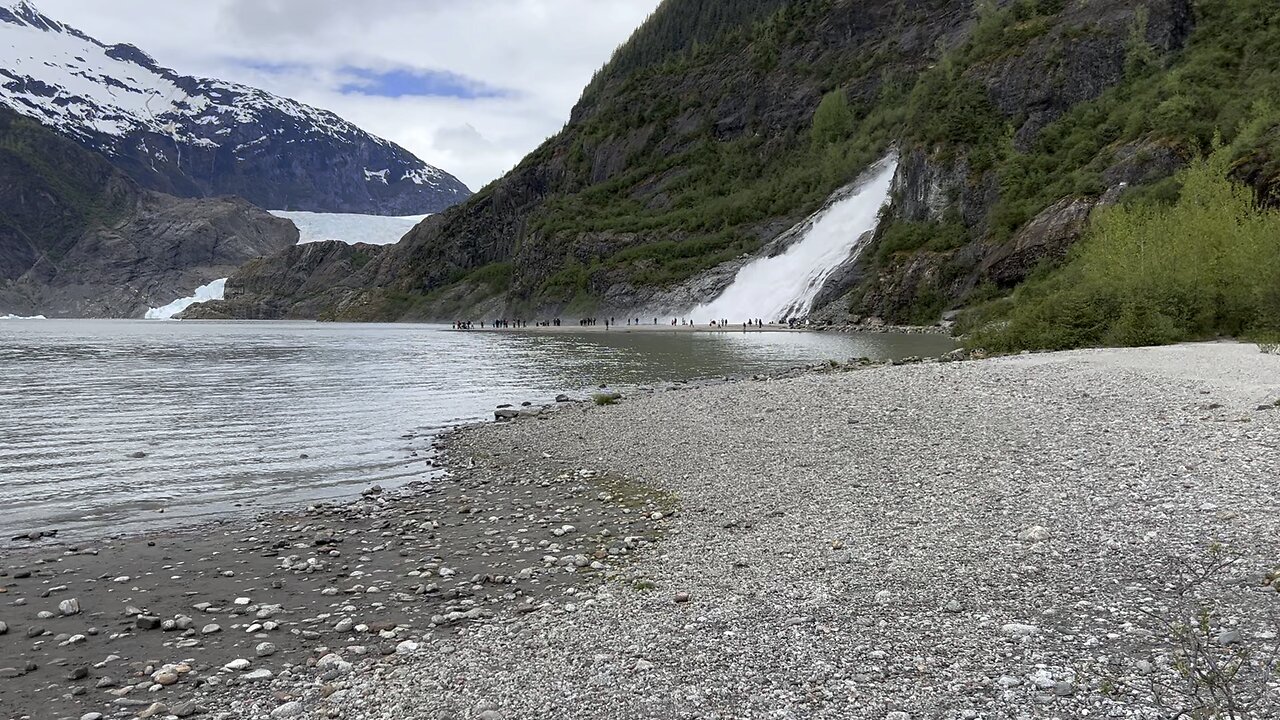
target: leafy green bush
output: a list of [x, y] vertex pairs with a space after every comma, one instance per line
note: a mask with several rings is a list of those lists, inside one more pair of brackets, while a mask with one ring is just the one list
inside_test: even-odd
[[1220, 148], [1207, 158], [1196, 161], [1180, 175], [1181, 195], [1173, 206], [1157, 202], [1126, 203], [1097, 212], [1089, 233], [1061, 271], [1022, 286], [1007, 303], [999, 303], [978, 311], [986, 323], [972, 334], [971, 344], [992, 350], [1057, 349], [1103, 345], [1150, 345], [1223, 336], [1243, 337], [1265, 335], [1280, 330], [1280, 213], [1258, 207], [1251, 190], [1227, 180], [1229, 150]]
[[824, 96], [815, 113], [812, 128], [812, 138], [815, 145], [824, 146], [847, 139], [855, 130], [855, 119], [845, 91], [839, 89], [828, 93]]
[[499, 262], [483, 266], [471, 272], [467, 278], [473, 284], [486, 286], [490, 292], [496, 293], [505, 292], [511, 285], [513, 273], [513, 265], [509, 262]]

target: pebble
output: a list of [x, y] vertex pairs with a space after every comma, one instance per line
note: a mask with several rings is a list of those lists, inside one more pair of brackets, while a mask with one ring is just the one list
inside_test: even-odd
[[1050, 539], [1050, 534], [1049, 530], [1042, 526], [1036, 525], [1028, 528], [1018, 533], [1017, 537], [1019, 541], [1038, 542], [1043, 542]]
[[202, 627], [201, 632], [202, 635], [207, 635], [219, 633], [223, 630], [220, 625], [214, 623], [210, 623]]
[[1039, 629], [1035, 626], [1027, 624], [1017, 623], [1010, 623], [1001, 626], [1001, 633], [1007, 637], [1014, 638], [1027, 638], [1035, 635], [1039, 633]]
[[290, 701], [278, 707], [271, 711], [271, 718], [291, 718], [300, 716], [304, 713], [304, 709], [302, 705], [299, 701]]
[[259, 657], [267, 657], [273, 655], [277, 652], [277, 647], [275, 644], [268, 642], [264, 642], [258, 644], [255, 648], [255, 654]]
[[63, 616], [71, 616], [79, 614], [81, 611], [80, 602], [75, 598], [71, 598], [66, 600], [61, 601], [58, 606], [60, 611]]

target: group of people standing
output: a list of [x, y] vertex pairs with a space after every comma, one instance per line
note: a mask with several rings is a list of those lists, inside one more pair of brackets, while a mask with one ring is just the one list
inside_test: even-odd
[[[513, 329], [528, 328], [530, 325], [528, 321], [518, 320], [499, 319], [491, 321], [487, 326], [496, 329]], [[458, 330], [464, 330], [475, 329], [476, 323], [472, 321], [455, 321], [453, 324], [453, 329]], [[536, 327], [560, 326], [560, 321], [558, 318], [551, 321], [540, 321], [535, 323]], [[486, 329], [486, 321], [480, 321], [478, 325], [480, 329]]]
[[[518, 329], [531, 327], [529, 321], [500, 319], [489, 322], [488, 327], [495, 329]], [[579, 327], [593, 327], [603, 324], [606, 329], [619, 326], [615, 317], [604, 318], [589, 317], [580, 319]], [[762, 319], [757, 318], [741, 323], [742, 330], [763, 329], [765, 324]], [[671, 318], [671, 327], [695, 327], [697, 323], [693, 320], [680, 318]], [[562, 327], [561, 318], [533, 322], [534, 327]], [[472, 321], [455, 321], [452, 328], [456, 330], [469, 330], [476, 328], [476, 323]], [[708, 326], [718, 329], [729, 329], [732, 325], [727, 319], [711, 320]], [[625, 322], [627, 327], [638, 327], [643, 324], [641, 318], [626, 318]], [[480, 329], [486, 329], [486, 321], [481, 321], [477, 324]], [[655, 317], [652, 321], [653, 326], [659, 326], [659, 318]], [[796, 320], [789, 320], [788, 325], [793, 328], [796, 326]]]

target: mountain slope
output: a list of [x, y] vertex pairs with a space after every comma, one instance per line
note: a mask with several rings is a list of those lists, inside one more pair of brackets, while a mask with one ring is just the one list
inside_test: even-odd
[[934, 322], [945, 310], [1009, 290], [1042, 266], [1057, 263], [1081, 236], [1094, 206], [1169, 177], [1217, 130], [1236, 148], [1241, 170], [1259, 190], [1276, 187], [1275, 112], [1260, 106], [1253, 131], [1242, 131], [1253, 101], [1276, 93], [1275, 54], [1268, 52], [1280, 8], [1266, 0], [864, 0], [803, 0], [745, 3], [741, 13], [714, 13], [706, 0], [667, 0], [588, 87], [565, 129], [470, 201], [426, 222], [356, 273], [356, 281], [330, 293], [324, 315], [362, 319], [441, 317], [472, 311], [515, 313], [687, 309], [719, 291], [745, 256], [774, 248], [772, 240], [895, 146], [901, 157], [891, 204], [869, 250], [822, 292], [820, 317], [837, 322], [871, 314], [897, 321]]
[[141, 49], [128, 45], [106, 45], [77, 30], [46, 17], [26, 0], [0, 9], [0, 104], [34, 119], [104, 155], [144, 187], [190, 198], [235, 194], [268, 209], [405, 215], [435, 213], [468, 198], [470, 191], [456, 178], [419, 160], [401, 147], [370, 135], [333, 114], [242, 85], [180, 75], [159, 65]]
[[163, 305], [214, 279], [225, 277], [247, 260], [283, 250], [297, 243], [298, 232], [289, 221], [277, 218], [240, 199], [182, 199], [142, 189], [103, 158], [19, 115], [0, 107], [0, 314], [45, 315], [52, 317], [141, 317], [148, 308]]

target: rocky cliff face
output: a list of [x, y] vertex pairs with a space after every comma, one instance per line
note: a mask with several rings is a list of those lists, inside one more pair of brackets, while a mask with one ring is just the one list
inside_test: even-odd
[[465, 200], [471, 193], [462, 182], [390, 142], [373, 136], [333, 114], [242, 85], [182, 75], [159, 65], [143, 51], [130, 45], [107, 45], [44, 15], [25, 1], [0, 8], [0, 104], [32, 118], [108, 158], [143, 187], [183, 197], [241, 196], [266, 209], [375, 214], [404, 216], [435, 213]]
[[144, 190], [102, 158], [28, 120], [0, 110], [0, 313], [57, 317], [140, 317], [149, 309], [189, 295], [195, 288], [228, 275], [250, 258], [276, 253], [297, 243], [298, 232], [291, 222], [270, 215], [243, 200], [233, 198], [188, 200]]

